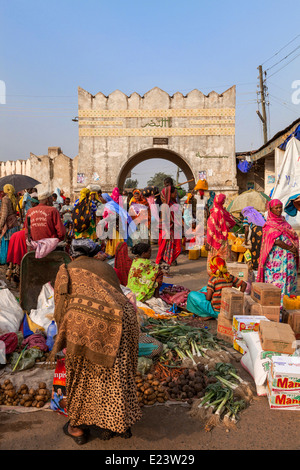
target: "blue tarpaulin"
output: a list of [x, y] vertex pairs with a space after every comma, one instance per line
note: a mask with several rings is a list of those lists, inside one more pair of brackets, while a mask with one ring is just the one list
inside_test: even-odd
[[300, 140], [300, 125], [298, 125], [294, 132], [289, 135], [286, 139], [279, 147], [280, 149], [285, 151], [286, 149], [287, 144], [289, 140], [293, 137], [294, 137], [299, 140]]

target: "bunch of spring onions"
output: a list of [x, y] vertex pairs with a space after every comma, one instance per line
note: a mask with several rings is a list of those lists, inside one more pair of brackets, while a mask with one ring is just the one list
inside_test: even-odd
[[208, 385], [204, 396], [193, 404], [191, 411], [191, 415], [200, 419], [205, 422], [205, 430], [210, 431], [214, 426], [224, 425], [230, 427], [235, 425], [239, 417], [239, 412], [245, 408], [249, 404], [253, 397], [251, 389], [248, 383], [239, 377], [234, 367], [230, 364], [218, 363], [214, 371], [210, 371], [207, 375], [215, 378], [215, 382]]
[[195, 366], [196, 364], [195, 357], [206, 357], [206, 352], [209, 350], [214, 350], [221, 351], [221, 346], [222, 342], [205, 328], [196, 328], [177, 322], [168, 320], [167, 322], [150, 318], [146, 327], [143, 328], [144, 331], [164, 344], [164, 351], [160, 358], [161, 362], [170, 361], [175, 365], [186, 359], [190, 359]]

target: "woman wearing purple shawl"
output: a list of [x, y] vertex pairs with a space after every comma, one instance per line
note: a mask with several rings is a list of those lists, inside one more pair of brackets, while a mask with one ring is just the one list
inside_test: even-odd
[[251, 244], [252, 267], [254, 271], [258, 270], [258, 265], [260, 253], [261, 244], [262, 240], [262, 228], [266, 222], [263, 216], [255, 209], [251, 206], [248, 206], [241, 211], [244, 218], [243, 222], [243, 226], [245, 231], [245, 244], [249, 243], [248, 242], [248, 236]]

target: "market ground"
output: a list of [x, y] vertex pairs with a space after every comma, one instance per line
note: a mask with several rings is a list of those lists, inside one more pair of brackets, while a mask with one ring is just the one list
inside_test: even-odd
[[[134, 451], [140, 450], [151, 451], [164, 451], [171, 450], [176, 451], [215, 450], [300, 450], [300, 414], [296, 411], [285, 411], [271, 410], [266, 397], [256, 397], [249, 407], [243, 412], [235, 429], [229, 431], [222, 428], [215, 428], [210, 432], [205, 432], [202, 423], [188, 415], [189, 406], [180, 404], [160, 405], [143, 408], [143, 415], [141, 420], [133, 426], [132, 431], [133, 435], [131, 439], [114, 438], [108, 441], [100, 441], [93, 433], [87, 445], [79, 446], [70, 438], [63, 434], [62, 428], [66, 421], [65, 417], [48, 410], [41, 410], [24, 413], [16, 413], [0, 412], [0, 450], [7, 450], [91, 450], [103, 451], [103, 455], [110, 455], [112, 451], [127, 451], [127, 455], [134, 455]], [[177, 266], [171, 269], [172, 277], [166, 278], [165, 282], [183, 285], [192, 290], [197, 290], [204, 286], [207, 280], [206, 265], [206, 259], [201, 258], [195, 261], [189, 261], [187, 255], [180, 255]], [[239, 361], [241, 354], [235, 353], [237, 360], [235, 364], [243, 378], [251, 380], [250, 376], [241, 367]], [[205, 321], [211, 331], [216, 331], [216, 320]], [[156, 250], [154, 246], [152, 258], [154, 258]]]

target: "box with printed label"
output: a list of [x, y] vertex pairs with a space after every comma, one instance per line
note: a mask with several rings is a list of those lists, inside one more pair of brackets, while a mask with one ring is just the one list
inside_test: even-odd
[[267, 394], [270, 408], [272, 409], [287, 410], [291, 410], [300, 411], [300, 395], [299, 393], [284, 391], [277, 391], [272, 389], [270, 385], [269, 379], [267, 379]]
[[225, 315], [221, 312], [220, 312], [217, 319], [217, 337], [231, 344], [232, 346], [233, 342], [233, 334], [232, 321], [225, 317]]
[[243, 354], [244, 354], [245, 350], [244, 346], [246, 341], [243, 340], [242, 333], [252, 332], [254, 331], [258, 331], [260, 321], [263, 320], [269, 321], [266, 317], [260, 315], [256, 316], [250, 315], [243, 315], [239, 316], [233, 316], [233, 322], [232, 326], [233, 330], [233, 348]]
[[234, 314], [237, 315], [243, 315], [244, 309], [244, 293], [234, 288], [223, 288], [221, 295], [221, 308], [220, 310], [223, 315], [230, 320], [232, 320]]
[[252, 299], [262, 305], [267, 306], [281, 306], [281, 289], [270, 283], [266, 283], [254, 282], [251, 287], [251, 295]]
[[284, 355], [285, 356], [273, 356], [272, 358], [270, 370], [268, 379], [270, 384], [270, 389], [273, 391], [277, 391], [300, 392], [300, 357]]
[[248, 264], [236, 262], [228, 262], [227, 265], [228, 272], [235, 277], [236, 277], [246, 282], [248, 281], [249, 275], [249, 269]]
[[284, 323], [269, 321], [261, 321], [259, 325], [259, 335], [262, 347], [263, 350], [272, 351], [280, 353], [289, 354], [294, 354], [296, 347], [296, 340], [295, 335], [292, 329], [288, 324]]

